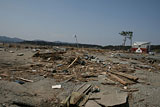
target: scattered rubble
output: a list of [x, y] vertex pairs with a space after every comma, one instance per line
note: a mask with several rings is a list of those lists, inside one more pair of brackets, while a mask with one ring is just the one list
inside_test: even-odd
[[[22, 106], [27, 106], [32, 107], [45, 105], [44, 106], [50, 107], [54, 105], [67, 107], [74, 106], [96, 107], [113, 106], [122, 106], [127, 107], [130, 103], [130, 95], [133, 93], [139, 93], [141, 89], [138, 87], [132, 87], [135, 86], [141, 85], [140, 87], [147, 85], [148, 86], [155, 86], [154, 82], [150, 80], [152, 75], [148, 75], [147, 73], [157, 73], [158, 76], [160, 74], [154, 71], [160, 71], [159, 61], [155, 57], [157, 55], [151, 56], [137, 54], [116, 52], [108, 52], [108, 50], [94, 49], [83, 49], [71, 48], [53, 47], [49, 48], [45, 47], [46, 48], [35, 48], [26, 50], [21, 49], [17, 50], [12, 48], [12, 50], [8, 49], [8, 51], [1, 51], [0, 64], [0, 100], [1, 98], [0, 105], [11, 106], [11, 105]], [[158, 84], [159, 80], [156, 80], [157, 87], [160, 85]], [[140, 71], [145, 70], [146, 72], [137, 72]], [[14, 53], [10, 52], [13, 51]]]

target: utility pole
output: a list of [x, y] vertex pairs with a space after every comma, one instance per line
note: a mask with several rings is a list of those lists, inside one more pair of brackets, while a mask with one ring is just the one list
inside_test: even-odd
[[77, 48], [79, 48], [77, 36], [75, 34], [74, 38], [75, 36]]

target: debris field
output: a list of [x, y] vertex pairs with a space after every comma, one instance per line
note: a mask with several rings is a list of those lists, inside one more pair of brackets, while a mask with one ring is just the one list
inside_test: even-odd
[[26, 48], [24, 47], [11, 47], [5, 46], [0, 48], [0, 107], [58, 107], [70, 107], [74, 106], [79, 107], [147, 107], [159, 107], [160, 103], [159, 98], [160, 100], [160, 55], [156, 54], [157, 55], [140, 54], [130, 53], [122, 51], [115, 51], [102, 49], [86, 48], [60, 47], [51, 47], [33, 46], [35, 45]]

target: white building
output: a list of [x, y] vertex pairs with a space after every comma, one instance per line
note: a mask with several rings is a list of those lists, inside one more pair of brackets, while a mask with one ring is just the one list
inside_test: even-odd
[[148, 53], [150, 50], [150, 42], [134, 42], [132, 46], [132, 51], [138, 53]]

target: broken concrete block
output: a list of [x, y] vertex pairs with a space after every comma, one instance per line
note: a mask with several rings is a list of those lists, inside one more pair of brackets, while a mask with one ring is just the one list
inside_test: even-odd
[[124, 92], [111, 92], [113, 93], [103, 92], [104, 93], [100, 92], [101, 93], [98, 93], [94, 96], [101, 97], [101, 99], [100, 100], [96, 100], [97, 103], [101, 105], [108, 106], [106, 107], [110, 106], [108, 107], [114, 106], [123, 105], [124, 103], [124, 106], [127, 102], [128, 94]]

